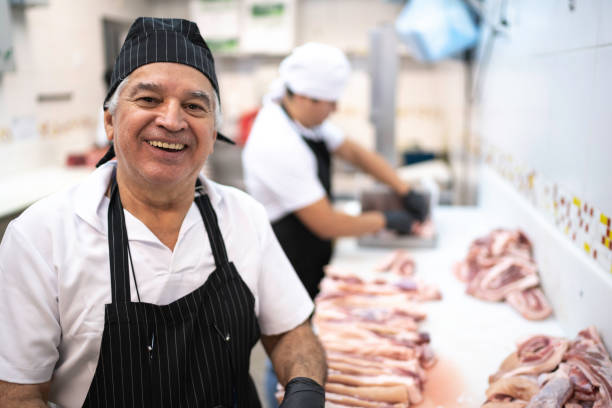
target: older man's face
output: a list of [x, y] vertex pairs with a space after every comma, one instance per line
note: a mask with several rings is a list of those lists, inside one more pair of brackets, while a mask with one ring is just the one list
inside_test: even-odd
[[185, 65], [173, 63], [153, 63], [138, 68], [130, 76], [129, 81], [120, 94], [116, 112], [112, 116], [107, 112], [106, 121], [107, 133], [114, 142], [119, 171], [132, 182], [148, 185], [168, 185], [194, 182], [212, 149], [216, 138], [214, 113], [215, 103], [214, 90], [209, 80], [201, 73], [195, 69]]

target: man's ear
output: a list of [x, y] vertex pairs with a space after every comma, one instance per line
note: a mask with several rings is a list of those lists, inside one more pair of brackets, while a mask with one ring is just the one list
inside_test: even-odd
[[108, 141], [113, 141], [114, 137], [113, 117], [109, 111], [108, 109], [104, 111], [104, 125]]

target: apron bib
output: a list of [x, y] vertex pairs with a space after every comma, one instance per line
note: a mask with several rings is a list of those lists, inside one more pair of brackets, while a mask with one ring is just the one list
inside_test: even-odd
[[129, 268], [131, 262], [124, 216], [115, 177], [113, 172], [108, 217], [108, 228], [111, 277], [112, 303], [105, 305], [105, 318], [98, 364], [83, 407], [260, 407], [254, 384], [249, 375], [249, 361], [252, 348], [261, 336], [254, 310], [254, 297], [228, 258], [215, 213], [208, 196], [200, 192], [204, 189], [198, 179], [195, 201], [202, 216], [215, 260], [216, 268], [203, 285], [189, 294], [167, 305], [131, 302]]

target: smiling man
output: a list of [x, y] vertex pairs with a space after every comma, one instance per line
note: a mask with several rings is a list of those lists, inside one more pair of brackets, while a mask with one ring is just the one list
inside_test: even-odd
[[238, 190], [216, 184], [199, 174], [217, 139], [230, 141], [216, 131], [220, 122], [219, 92], [212, 55], [194, 23], [176, 19], [139, 18], [133, 23], [115, 65], [105, 105], [105, 130], [113, 145], [94, 173], [82, 184], [37, 202], [9, 225], [0, 248], [0, 407], [44, 407], [49, 401], [63, 407], [256, 407], [261, 406], [248, 370], [251, 349], [260, 338], [286, 390], [283, 407], [324, 407], [325, 354], [307, 322], [314, 306], [275, 237], [262, 206]]

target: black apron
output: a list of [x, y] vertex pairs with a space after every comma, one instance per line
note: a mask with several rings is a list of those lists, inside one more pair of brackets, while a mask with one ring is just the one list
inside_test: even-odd
[[254, 384], [249, 375], [249, 361], [251, 350], [261, 335], [254, 311], [254, 297], [238, 273], [233, 263], [229, 262], [214, 210], [207, 195], [198, 193], [203, 189], [198, 179], [195, 202], [203, 218], [214, 257], [216, 268], [203, 285], [189, 294], [167, 305], [131, 302], [129, 270], [129, 248], [123, 210], [113, 172], [108, 218], [108, 228], [111, 274], [112, 304], [105, 304], [105, 319], [98, 365], [83, 406], [88, 407], [260, 407]]
[[[324, 275], [323, 267], [330, 262], [332, 254], [332, 241], [319, 238], [304, 225], [293, 212], [272, 223], [273, 230], [284, 251], [312, 299], [319, 293], [319, 284]], [[305, 137], [302, 137], [316, 158], [317, 166], [317, 175], [326, 192], [328, 198], [332, 200], [331, 187], [331, 156], [324, 141], [314, 141]]]

